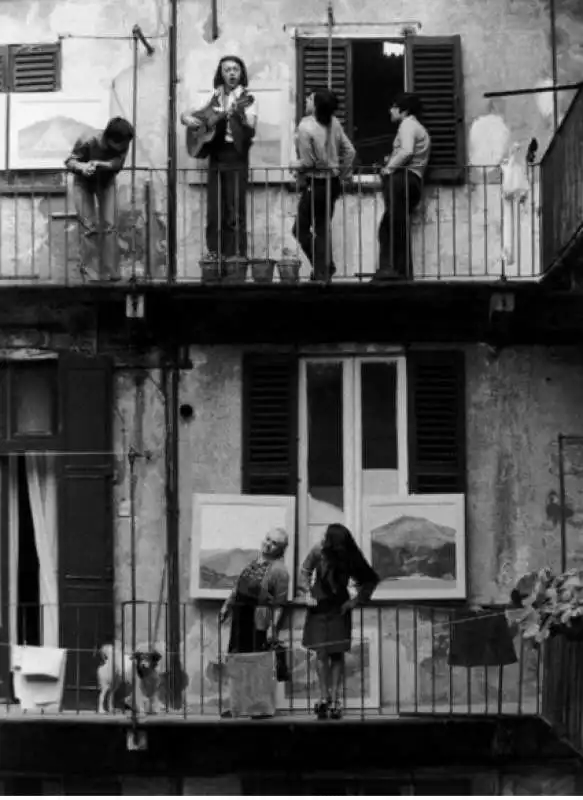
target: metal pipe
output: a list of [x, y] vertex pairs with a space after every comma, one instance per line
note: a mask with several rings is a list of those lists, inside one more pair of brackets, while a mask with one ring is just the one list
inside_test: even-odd
[[559, 470], [560, 520], [561, 565], [561, 573], [566, 571], [567, 556], [566, 515], [565, 517], [566, 497], [564, 465], [564, 441], [565, 437], [559, 433], [558, 440]]
[[563, 84], [547, 87], [535, 88], [531, 88], [484, 93], [483, 97], [486, 98], [512, 96], [541, 93], [555, 92], [555, 96], [558, 91], [579, 89], [583, 86], [583, 82], [575, 82], [577, 83]]
[[550, 0], [549, 10], [550, 16], [551, 40], [552, 73], [553, 95], [553, 110], [554, 132], [558, 127], [558, 97], [557, 93], [558, 75], [557, 49], [556, 30], [556, 15], [555, 0]]
[[[137, 131], [138, 99], [138, 46], [139, 42], [136, 25], [132, 31], [133, 40], [132, 44], [133, 58], [132, 114], [132, 125], [134, 133], [131, 145], [131, 215], [132, 223], [135, 227], [136, 198], [136, 177], [137, 155]], [[132, 250], [134, 254], [134, 269], [135, 267], [135, 242], [134, 240]], [[134, 239], [135, 237], [135, 228], [134, 229]]]
[[168, 282], [173, 283], [176, 277], [177, 267], [177, 144], [176, 118], [177, 114], [177, 85], [178, 81], [177, 70], [177, 43], [178, 0], [170, 0], [170, 18], [168, 30], [169, 62], [168, 126], [167, 161], [167, 255]]

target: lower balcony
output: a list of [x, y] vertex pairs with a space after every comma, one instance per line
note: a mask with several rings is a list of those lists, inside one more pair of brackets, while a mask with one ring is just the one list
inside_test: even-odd
[[[0, 200], [0, 285], [39, 285], [72, 286], [134, 282], [195, 284], [288, 283], [308, 282], [311, 276], [314, 239], [308, 234], [307, 256], [293, 234], [300, 194], [295, 180], [286, 168], [251, 169], [245, 186], [235, 195], [241, 213], [230, 219], [231, 244], [225, 222], [230, 209], [220, 196], [215, 214], [209, 214], [207, 170], [180, 170], [176, 214], [178, 246], [176, 272], [170, 271], [167, 259], [167, 172], [163, 170], [125, 170], [118, 179], [111, 230], [105, 232], [103, 215], [99, 218], [99, 209], [81, 205], [70, 175], [63, 173], [35, 173], [34, 178], [6, 177]], [[411, 248], [405, 248], [401, 281], [463, 281], [536, 280], [540, 274], [539, 234], [540, 230], [539, 168], [528, 168], [528, 191], [517, 198], [505, 188], [501, 167], [466, 167], [462, 186], [427, 185], [403, 233]], [[361, 168], [343, 187], [335, 206], [331, 230], [322, 232], [322, 249], [331, 256], [336, 270], [332, 283], [369, 281], [379, 265], [379, 227], [385, 209], [379, 176], [371, 169]], [[208, 237], [208, 219], [223, 231], [223, 238]], [[208, 249], [218, 250], [218, 264], [206, 258]], [[394, 242], [396, 222], [389, 224]], [[245, 254], [245, 261], [230, 257]], [[309, 222], [313, 233], [314, 211]]]
[[[305, 608], [291, 605], [281, 637], [281, 656], [288, 670], [288, 682], [277, 683], [275, 695], [271, 697], [273, 662], [271, 654], [257, 655], [257, 666], [249, 672], [228, 654], [229, 625], [218, 625], [218, 607], [210, 601], [198, 607], [185, 603], [180, 609], [180, 651], [173, 656], [163, 643], [169, 641], [166, 629], [167, 609], [151, 603], [129, 604], [117, 608], [117, 627], [120, 634], [112, 655], [118, 672], [122, 673], [122, 653], [158, 651], [162, 657], [156, 668], [152, 702], [138, 702], [135, 715], [125, 706], [131, 706], [133, 680], [139, 681], [133, 689], [141, 699], [140, 681], [130, 671], [123, 674], [124, 685], [106, 698], [106, 711], [111, 696], [112, 710], [98, 714], [100, 648], [112, 638], [104, 634], [113, 609], [88, 605], [57, 609], [53, 607], [20, 606], [15, 618], [22, 641], [52, 643], [60, 624], [66, 652], [62, 672], [53, 673], [52, 682], [41, 681], [38, 703], [23, 673], [39, 669], [38, 653], [20, 645], [9, 646], [10, 660], [5, 659], [4, 701], [0, 709], [1, 723], [35, 719], [85, 720], [108, 724], [128, 724], [133, 720], [147, 726], [178, 722], [231, 724], [239, 722], [233, 703], [240, 704], [248, 693], [261, 695], [264, 709], [275, 712], [266, 722], [316, 722], [313, 707], [319, 696], [315, 656], [300, 645]], [[353, 647], [346, 657], [342, 692], [345, 721], [397, 721], [404, 718], [531, 717], [540, 714], [545, 675], [541, 655], [520, 637], [511, 634], [502, 609], [474, 613], [426, 606], [372, 604], [353, 612]]]

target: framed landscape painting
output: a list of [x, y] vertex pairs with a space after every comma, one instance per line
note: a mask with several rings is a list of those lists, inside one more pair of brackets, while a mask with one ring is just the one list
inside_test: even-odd
[[392, 497], [372, 496], [364, 499], [363, 512], [363, 544], [365, 553], [381, 579], [373, 598], [396, 600], [461, 599], [466, 598], [465, 525], [465, 495], [411, 495], [406, 497]]
[[290, 576], [289, 600], [293, 596], [293, 582], [295, 513], [295, 498], [289, 496], [194, 494], [191, 545], [191, 598], [225, 599], [233, 588], [241, 570], [258, 555], [264, 535], [272, 528], [284, 528], [289, 535], [289, 545], [286, 552], [286, 562]]
[[[358, 615], [353, 616], [353, 629], [352, 648], [345, 656], [344, 707], [348, 709], [378, 708], [380, 704], [379, 653], [378, 632], [374, 629], [365, 627], [361, 628], [357, 621]], [[284, 647], [289, 648], [288, 662], [292, 678], [289, 682], [277, 684], [277, 709], [311, 713], [314, 705], [319, 698], [319, 687], [317, 677], [316, 655], [314, 651], [308, 651], [301, 644], [302, 628], [293, 627], [293, 641], [290, 646], [289, 636], [282, 635]]]

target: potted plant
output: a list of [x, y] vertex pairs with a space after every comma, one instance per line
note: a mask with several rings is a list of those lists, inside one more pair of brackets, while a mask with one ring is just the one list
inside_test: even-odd
[[201, 270], [201, 279], [202, 283], [218, 283], [221, 279], [221, 262], [216, 254], [207, 254], [198, 262]]
[[297, 284], [299, 281], [299, 276], [301, 265], [301, 261], [297, 254], [287, 247], [284, 247], [282, 251], [282, 257], [277, 262], [277, 266], [280, 282], [291, 284]]
[[533, 640], [535, 644], [539, 644], [549, 637], [561, 635], [570, 640], [583, 640], [583, 570], [573, 569], [557, 575], [549, 568], [545, 567], [537, 572], [531, 573], [520, 580], [512, 593], [513, 606], [523, 609], [518, 620], [524, 638]]
[[249, 263], [247, 258], [244, 256], [236, 255], [225, 258], [222, 265], [223, 279], [225, 283], [243, 283], [246, 281]]
[[249, 261], [251, 268], [252, 279], [256, 283], [270, 283], [273, 281], [275, 265], [275, 260], [269, 257], [268, 249], [266, 243], [261, 245], [252, 247], [252, 256]]

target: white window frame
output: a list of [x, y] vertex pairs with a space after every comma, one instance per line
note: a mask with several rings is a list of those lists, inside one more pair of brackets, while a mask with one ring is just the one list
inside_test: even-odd
[[300, 565], [309, 549], [308, 504], [308, 415], [307, 392], [307, 368], [309, 363], [342, 363], [343, 375], [343, 459], [344, 519], [359, 545], [363, 545], [362, 471], [361, 366], [365, 363], [397, 364], [397, 442], [398, 464], [398, 492], [389, 497], [405, 497], [409, 495], [408, 462], [407, 377], [405, 357], [400, 355], [372, 356], [337, 355], [313, 356], [301, 357], [299, 364], [298, 489], [297, 501], [299, 557]]

